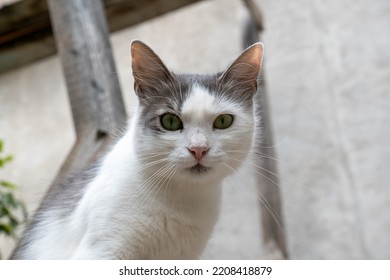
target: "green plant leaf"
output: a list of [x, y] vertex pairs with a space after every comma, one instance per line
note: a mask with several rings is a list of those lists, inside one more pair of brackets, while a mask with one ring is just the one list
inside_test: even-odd
[[11, 225], [7, 224], [0, 224], [0, 232], [4, 232], [7, 236], [12, 236], [13, 234], [13, 229]]
[[8, 155], [3, 159], [6, 163], [12, 161], [13, 160], [13, 156], [9, 155]]
[[7, 156], [3, 158], [0, 158], [0, 168], [2, 168], [8, 163], [13, 160], [13, 157], [10, 155]]
[[10, 212], [8, 208], [6, 207], [4, 206], [6, 205], [1, 205], [0, 212], [0, 217], [9, 216]]
[[5, 188], [15, 190], [16, 188], [16, 186], [12, 183], [11, 182], [2, 180], [1, 182], [0, 180], [0, 186], [5, 187]]
[[13, 206], [14, 199], [13, 198], [12, 194], [10, 193], [5, 193], [2, 198], [1, 200], [3, 201], [4, 205]]
[[[16, 187], [13, 183], [5, 180], [0, 180], [0, 235], [4, 235], [8, 237], [15, 238], [16, 236], [16, 229], [19, 225], [27, 220], [27, 211], [25, 205], [22, 200], [20, 200], [15, 197], [13, 192], [15, 191]], [[8, 163], [14, 159], [11, 155], [3, 155], [4, 145], [4, 141], [0, 139], [0, 168], [2, 168]], [[23, 214], [23, 218], [19, 219], [21, 212]], [[0, 260], [1, 258], [1, 251], [0, 253]]]

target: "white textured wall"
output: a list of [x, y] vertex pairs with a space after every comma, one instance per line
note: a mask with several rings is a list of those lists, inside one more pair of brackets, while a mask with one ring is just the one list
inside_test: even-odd
[[[289, 250], [291, 257], [301, 259], [390, 258], [390, 203], [389, 173], [390, 149], [387, 143], [390, 135], [390, 38], [388, 28], [390, 24], [390, 2], [385, 0], [372, 1], [364, 0], [326, 1], [310, 0], [257, 0], [264, 12], [266, 24], [264, 39], [266, 51], [265, 69], [280, 172]], [[0, 173], [0, 179], [4, 176], [18, 185], [31, 210], [36, 208], [43, 193], [52, 180], [74, 141], [70, 111], [60, 65], [57, 57], [53, 57], [0, 76], [0, 138], [6, 139], [6, 150], [15, 155], [15, 161]], [[129, 43], [135, 38], [143, 40], [154, 48], [171, 69], [188, 72], [212, 72], [223, 69], [241, 50], [241, 30], [247, 13], [239, 0], [213, 0], [200, 3], [123, 31], [113, 34], [112, 40], [117, 68], [128, 111], [133, 107], [134, 98], [130, 66]], [[233, 185], [225, 188], [222, 218], [203, 258], [262, 258], [260, 222], [255, 186], [239, 186], [233, 181]]]
[[262, 1], [267, 25], [265, 40], [267, 48], [266, 69], [281, 172], [289, 246], [292, 258], [319, 259], [390, 258], [390, 148], [389, 144], [390, 132], [390, 1], [346, 0]]

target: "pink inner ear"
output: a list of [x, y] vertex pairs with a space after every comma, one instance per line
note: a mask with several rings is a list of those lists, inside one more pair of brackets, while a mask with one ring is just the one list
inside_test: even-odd
[[256, 81], [260, 71], [263, 54], [263, 46], [260, 42], [247, 48], [232, 64], [222, 75], [220, 78], [222, 80], [237, 80], [245, 82], [249, 82], [252, 83]]
[[135, 82], [135, 86], [138, 90], [137, 94], [142, 98], [142, 91], [156, 88], [156, 86], [168, 80], [173, 80], [172, 75], [163, 63], [160, 58], [156, 55], [152, 49], [145, 44], [139, 41], [133, 41], [131, 45], [132, 65], [133, 74]]
[[[247, 75], [254, 72], [253, 76], [257, 77], [260, 70], [262, 60], [263, 52], [263, 46], [260, 42], [251, 46], [244, 51], [237, 59], [233, 64], [232, 67], [233, 67], [238, 64], [241, 66], [237, 68], [240, 68], [241, 68], [243, 72], [247, 72], [248, 73], [244, 73]], [[239, 70], [241, 69], [237, 69], [237, 72], [241, 71]], [[247, 67], [247, 69], [245, 69], [245, 64]]]
[[251, 47], [250, 52], [248, 52], [248, 63], [253, 65], [260, 70], [263, 54], [263, 45], [259, 43], [260, 44], [256, 44]]

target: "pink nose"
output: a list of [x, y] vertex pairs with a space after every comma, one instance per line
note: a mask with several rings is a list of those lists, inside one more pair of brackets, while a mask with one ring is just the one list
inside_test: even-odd
[[205, 146], [196, 146], [188, 148], [189, 152], [199, 161], [201, 160], [204, 155], [205, 155], [209, 148]]

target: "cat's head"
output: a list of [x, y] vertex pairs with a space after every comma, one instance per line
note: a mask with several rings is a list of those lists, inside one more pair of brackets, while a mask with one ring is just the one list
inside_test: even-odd
[[259, 43], [253, 45], [244, 51], [224, 72], [214, 75], [178, 75], [170, 72], [157, 55], [146, 45], [139, 41], [134, 41], [131, 46], [133, 75], [135, 80], [134, 87], [139, 100], [139, 104], [136, 115], [137, 121], [136, 152], [140, 156], [142, 163], [158, 177], [171, 179], [178, 178], [184, 180], [199, 180], [220, 179], [234, 172], [246, 158], [251, 150], [253, 144], [255, 129], [255, 117], [253, 105], [253, 98], [257, 90], [257, 79], [260, 71], [263, 51], [263, 46]]

